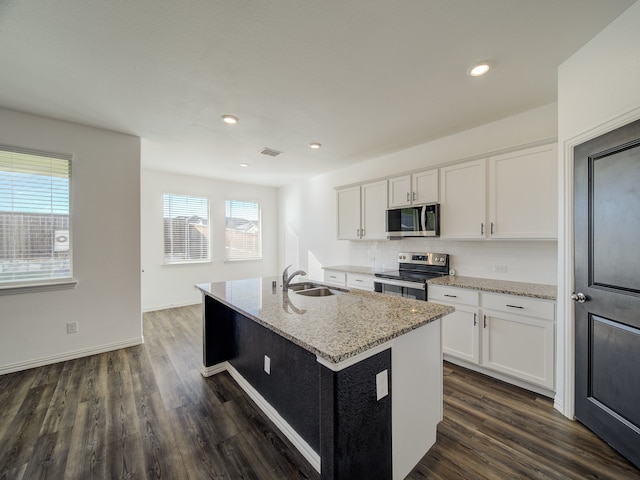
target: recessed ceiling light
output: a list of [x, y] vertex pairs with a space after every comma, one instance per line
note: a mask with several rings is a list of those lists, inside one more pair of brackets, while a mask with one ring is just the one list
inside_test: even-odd
[[468, 70], [468, 74], [473, 77], [477, 77], [482, 76], [489, 72], [491, 65], [487, 62], [482, 62], [475, 64]]
[[224, 115], [220, 118], [222, 118], [223, 122], [228, 124], [230, 125], [234, 125], [238, 123], [239, 119], [236, 117], [232, 115]]
[[320, 149], [322, 145], [320, 143], [314, 142], [309, 144], [309, 147], [313, 149]]
[[241, 163], [240, 166], [243, 167], [249, 167], [249, 164], [247, 163]]

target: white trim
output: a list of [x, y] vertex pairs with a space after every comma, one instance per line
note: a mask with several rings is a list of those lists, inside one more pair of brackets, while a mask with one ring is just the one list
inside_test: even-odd
[[573, 420], [575, 408], [575, 370], [574, 350], [575, 346], [574, 325], [574, 306], [570, 299], [574, 286], [574, 239], [573, 224], [574, 220], [573, 209], [573, 150], [576, 146], [636, 120], [640, 119], [640, 106], [630, 111], [612, 118], [578, 135], [563, 141], [562, 148], [558, 151], [563, 153], [559, 166], [559, 185], [561, 189], [559, 197], [559, 226], [558, 249], [558, 296], [557, 301], [558, 323], [558, 352], [556, 361], [557, 393], [554, 403], [554, 407], [567, 417]]
[[71, 360], [115, 350], [140, 345], [144, 343], [143, 337], [139, 337], [130, 340], [83, 349], [51, 356], [0, 366], [0, 375], [56, 363]]
[[203, 377], [209, 377], [222, 372], [229, 370], [229, 363], [227, 361], [207, 367], [203, 365], [201, 369], [201, 373]]
[[278, 413], [262, 396], [259, 392], [248, 383], [232, 365], [225, 362], [227, 365], [227, 370], [232, 377], [258, 406], [262, 411], [292, 443], [311, 465], [320, 473], [321, 469], [320, 456], [308, 444]]
[[333, 363], [317, 356], [317, 362], [335, 372], [340, 371], [364, 360], [392, 347], [394, 341], [389, 341], [347, 359], [338, 363]]
[[50, 282], [36, 283], [30, 284], [26, 283], [21, 285], [15, 284], [0, 287], [0, 296], [4, 295], [8, 295], [39, 292], [70, 289], [74, 289], [77, 285], [78, 282], [74, 280], [68, 279], [69, 280]]
[[174, 308], [189, 306], [202, 304], [202, 299], [196, 301], [192, 300], [189, 300], [182, 302], [168, 304], [155, 306], [145, 307], [142, 308], [142, 312], [145, 313], [156, 311], [164, 310]]

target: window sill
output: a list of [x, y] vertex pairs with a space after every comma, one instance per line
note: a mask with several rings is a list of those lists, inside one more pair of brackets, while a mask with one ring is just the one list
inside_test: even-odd
[[257, 257], [256, 258], [252, 258], [232, 259], [226, 259], [225, 258], [224, 263], [228, 263], [247, 262], [259, 262], [263, 260], [263, 258], [261, 257]]
[[196, 265], [203, 265], [210, 264], [213, 262], [210, 260], [205, 260], [201, 261], [183, 261], [169, 262], [165, 262], [160, 265], [164, 266], [175, 266]]
[[65, 280], [65, 281], [41, 283], [36, 283], [17, 285], [0, 286], [0, 296], [27, 293], [33, 293], [37, 292], [61, 290], [70, 289], [74, 289], [78, 282], [74, 280]]

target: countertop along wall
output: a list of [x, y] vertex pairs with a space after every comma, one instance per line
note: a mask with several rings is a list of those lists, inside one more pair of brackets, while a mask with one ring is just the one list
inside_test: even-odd
[[[486, 155], [537, 142], [556, 140], [557, 132], [557, 104], [554, 103], [437, 140], [367, 161], [345, 169], [281, 188], [279, 198], [280, 224], [280, 265], [291, 264], [307, 271], [311, 279], [322, 279], [322, 266], [344, 264], [395, 267], [397, 251], [434, 251], [452, 254], [453, 267], [462, 275], [552, 284], [557, 284], [557, 241], [454, 241], [439, 239], [407, 239], [399, 241], [336, 241], [336, 196], [335, 187], [372, 180]], [[492, 271], [495, 264], [507, 264], [507, 272], [498, 274]]]
[[[275, 275], [280, 269], [278, 265], [277, 229], [278, 219], [277, 188], [259, 186], [149, 170], [144, 169], [141, 174], [141, 195], [142, 299], [142, 311], [149, 311], [201, 302], [201, 293], [193, 286], [198, 283]], [[192, 264], [163, 265], [163, 193], [169, 193], [208, 197], [210, 205], [211, 245], [212, 261], [208, 263]], [[239, 200], [260, 202], [262, 215], [262, 240], [263, 260], [224, 262], [225, 248], [224, 232], [225, 226], [225, 200]]]
[[[72, 155], [72, 234], [73, 275], [77, 283], [76, 289], [23, 293], [0, 296], [0, 374], [142, 343], [140, 301], [140, 139], [132, 136], [0, 108], [0, 144], [40, 151]], [[66, 334], [66, 322], [78, 322], [78, 333]]]

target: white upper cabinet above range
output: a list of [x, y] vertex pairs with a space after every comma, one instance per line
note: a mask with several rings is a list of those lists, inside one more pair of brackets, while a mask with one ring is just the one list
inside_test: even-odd
[[438, 169], [434, 169], [396, 177], [388, 179], [389, 189], [389, 208], [406, 206], [411, 205], [419, 205], [438, 202], [439, 198]]
[[490, 219], [489, 232], [492, 238], [546, 238], [553, 239], [557, 238], [557, 144], [553, 144], [489, 158], [489, 184], [491, 185], [489, 199], [489, 211]]

